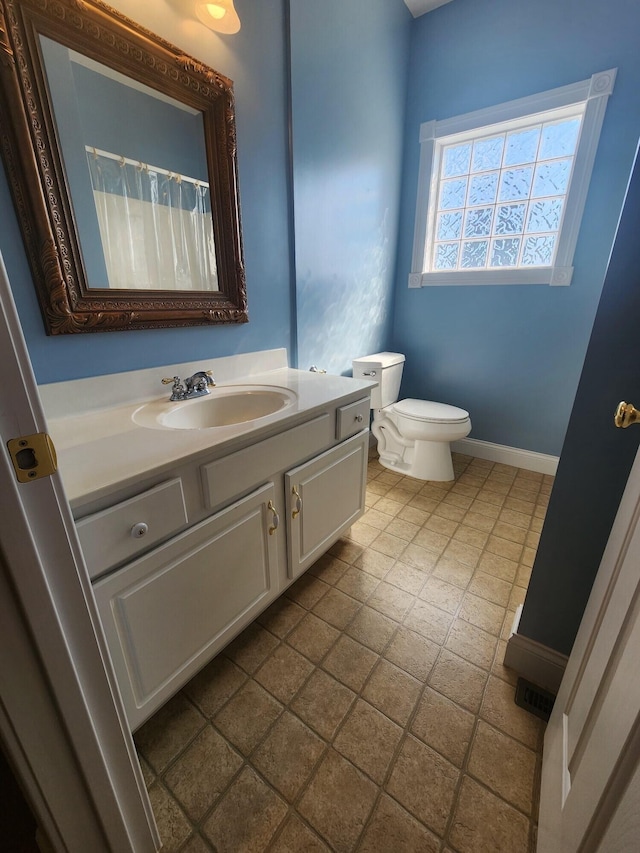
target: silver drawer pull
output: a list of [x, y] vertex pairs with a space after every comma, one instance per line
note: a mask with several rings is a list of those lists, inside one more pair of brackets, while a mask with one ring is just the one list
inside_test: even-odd
[[137, 539], [144, 537], [148, 531], [148, 526], [145, 522], [140, 522], [133, 525], [131, 529], [130, 534], [132, 538]]
[[279, 516], [275, 507], [272, 501], [270, 500], [267, 507], [273, 514], [272, 524], [269, 528], [269, 535], [273, 535], [278, 528], [279, 524]]
[[364, 418], [362, 414], [357, 414], [355, 417], [355, 421], [359, 423], [362, 423]]
[[295, 498], [295, 508], [292, 512], [292, 518], [294, 519], [300, 514], [302, 507], [302, 500], [300, 495], [298, 491], [298, 487], [294, 485], [292, 490], [292, 494]]

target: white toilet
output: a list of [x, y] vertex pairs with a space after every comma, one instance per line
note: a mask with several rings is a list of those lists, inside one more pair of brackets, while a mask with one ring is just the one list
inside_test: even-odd
[[397, 401], [405, 359], [402, 353], [381, 352], [356, 359], [352, 362], [354, 378], [368, 378], [378, 382], [378, 386], [372, 390], [371, 407], [374, 411], [371, 430], [377, 440], [380, 463], [385, 467], [398, 473], [418, 479], [438, 481], [448, 481], [454, 479], [450, 442], [466, 437], [472, 429], [468, 412], [460, 408], [442, 403], [412, 399]]

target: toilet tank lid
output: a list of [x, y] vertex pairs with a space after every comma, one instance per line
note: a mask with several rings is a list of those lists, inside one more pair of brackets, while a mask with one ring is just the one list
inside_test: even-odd
[[385, 351], [357, 358], [353, 360], [353, 364], [360, 364], [370, 366], [375, 365], [384, 368], [392, 366], [396, 364], [402, 363], [406, 360], [404, 354], [389, 352]]
[[465, 410], [448, 404], [408, 398], [393, 404], [394, 411], [406, 417], [436, 423], [460, 423], [466, 421], [469, 417], [469, 413]]

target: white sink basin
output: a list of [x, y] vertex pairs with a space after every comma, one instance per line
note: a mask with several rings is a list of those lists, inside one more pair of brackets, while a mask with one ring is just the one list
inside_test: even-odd
[[149, 403], [136, 410], [133, 414], [133, 420], [140, 425], [155, 428], [198, 430], [236, 425], [258, 420], [274, 414], [292, 405], [297, 398], [296, 394], [288, 389], [276, 386], [252, 385], [236, 385], [225, 387], [213, 388], [209, 395], [189, 400], [171, 403], [166, 401]]

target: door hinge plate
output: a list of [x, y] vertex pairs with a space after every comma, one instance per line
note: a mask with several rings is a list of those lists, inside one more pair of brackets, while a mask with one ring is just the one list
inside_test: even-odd
[[49, 476], [57, 471], [57, 458], [55, 448], [49, 435], [44, 433], [30, 435], [8, 440], [7, 445], [18, 481], [23, 483]]

